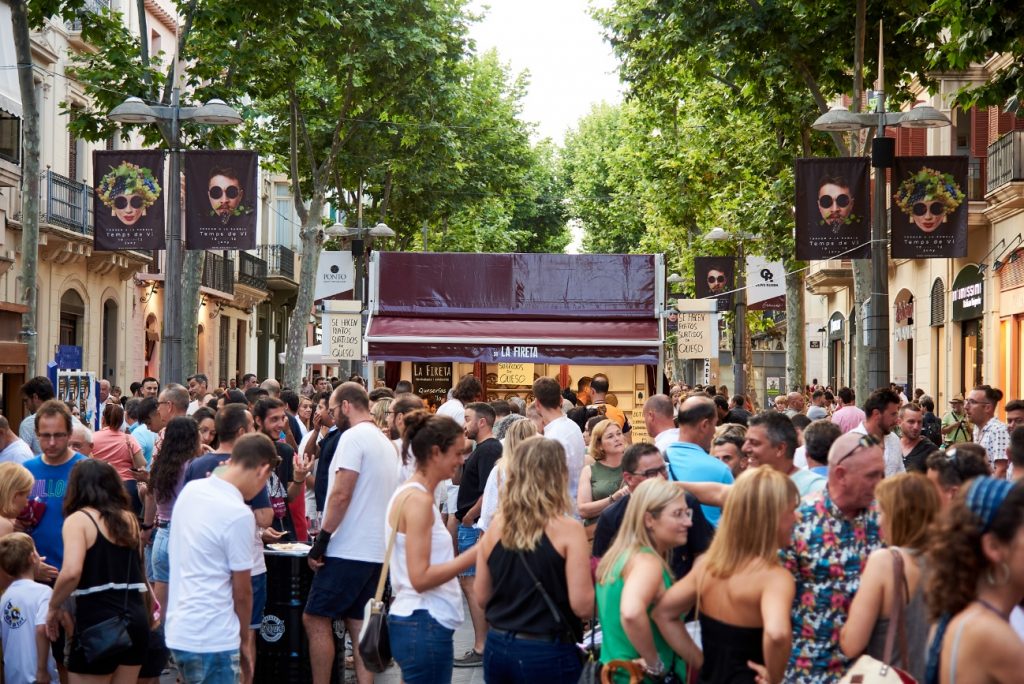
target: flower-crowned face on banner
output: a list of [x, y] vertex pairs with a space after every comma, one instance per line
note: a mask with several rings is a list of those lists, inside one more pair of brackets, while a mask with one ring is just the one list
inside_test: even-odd
[[99, 179], [94, 189], [93, 209], [94, 223], [94, 248], [98, 250], [144, 250], [163, 249], [165, 244], [164, 204], [162, 195], [164, 152], [157, 150], [140, 151], [97, 151], [93, 152], [94, 168]]
[[893, 171], [892, 222], [892, 257], [897, 258], [945, 258], [966, 256], [967, 212], [965, 208], [968, 158], [961, 156], [928, 156], [924, 157], [897, 157]]

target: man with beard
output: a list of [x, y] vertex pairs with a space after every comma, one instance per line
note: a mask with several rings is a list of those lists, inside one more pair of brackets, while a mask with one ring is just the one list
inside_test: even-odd
[[898, 425], [900, 401], [899, 396], [890, 389], [885, 388], [874, 391], [863, 406], [865, 418], [851, 433], [871, 435], [883, 445], [885, 465], [885, 476], [888, 477], [905, 471], [903, 460], [903, 452], [899, 437], [891, 431]]
[[854, 199], [847, 181], [841, 177], [826, 176], [822, 178], [819, 184], [818, 199], [818, 208], [822, 218], [821, 225], [831, 228], [833, 233], [838, 233], [841, 229], [851, 222]]
[[923, 435], [923, 410], [917, 403], [907, 403], [900, 407], [899, 412], [901, 437], [900, 442], [904, 466], [907, 472], [918, 472], [924, 475], [927, 471], [926, 464], [928, 455], [937, 449], [936, 445]]
[[707, 277], [708, 287], [711, 294], [716, 295], [724, 293], [726, 291], [727, 283], [727, 275], [720, 269], [712, 267], [714, 268], [709, 269]]

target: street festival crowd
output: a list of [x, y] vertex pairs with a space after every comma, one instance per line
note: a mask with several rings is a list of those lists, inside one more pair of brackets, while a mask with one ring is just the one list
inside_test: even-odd
[[[811, 386], [779, 396], [764, 410], [725, 387], [676, 387], [643, 403], [643, 426], [653, 443], [632, 440], [634, 428], [603, 374], [579, 379], [570, 389], [542, 376], [526, 399], [484, 402], [477, 378], [463, 376], [437, 409], [412, 392], [410, 382], [367, 390], [359, 376], [344, 382], [317, 377], [292, 390], [250, 374], [212, 391], [202, 374], [162, 388], [153, 377], [132, 384], [129, 394], [100, 381], [101, 429], [92, 431], [40, 376], [21, 387], [30, 415], [17, 426], [0, 417], [0, 624], [5, 682], [157, 682], [170, 666], [180, 683], [251, 682], [259, 665], [256, 642], [268, 590], [264, 548], [304, 544], [314, 574], [303, 614], [312, 683], [328, 684], [336, 657], [332, 621], [342, 620], [350, 636], [355, 679], [367, 683], [384, 664], [364, 662], [390, 648], [406, 683], [450, 682], [455, 668], [482, 667], [485, 682], [594, 682], [598, 668], [614, 682], [1024, 682], [1024, 486], [1024, 400], [1007, 401], [996, 387], [978, 386], [939, 409], [923, 391], [887, 386], [858, 401], [851, 389]], [[361, 626], [388, 578], [386, 638]], [[467, 617], [473, 627], [473, 648], [456, 658], [452, 635]]]

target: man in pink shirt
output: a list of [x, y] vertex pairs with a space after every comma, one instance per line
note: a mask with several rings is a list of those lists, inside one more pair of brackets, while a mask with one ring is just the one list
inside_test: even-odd
[[838, 425], [844, 434], [859, 426], [865, 419], [865, 413], [855, 405], [855, 395], [853, 390], [847, 386], [839, 389], [837, 396], [840, 408], [833, 413], [831, 420], [834, 424]]

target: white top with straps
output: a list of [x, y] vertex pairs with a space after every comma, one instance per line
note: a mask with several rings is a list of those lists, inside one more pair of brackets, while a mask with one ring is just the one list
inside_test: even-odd
[[[426, 610], [432, 618], [446, 628], [456, 630], [464, 621], [462, 594], [457, 579], [453, 578], [439, 586], [421, 593], [414, 589], [409, 578], [406, 551], [406, 535], [400, 532], [396, 536], [389, 571], [394, 600], [390, 609], [391, 616], [408, 617], [416, 610]], [[432, 505], [433, 518], [430, 543], [430, 565], [436, 565], [455, 559], [451, 536], [443, 524], [439, 511]], [[385, 539], [391, 535], [390, 517], [392, 508], [397, 498], [408, 488], [416, 488], [426, 493], [426, 488], [418, 482], [407, 482], [397, 489], [389, 502], [385, 519]]]

